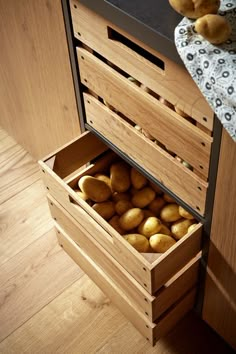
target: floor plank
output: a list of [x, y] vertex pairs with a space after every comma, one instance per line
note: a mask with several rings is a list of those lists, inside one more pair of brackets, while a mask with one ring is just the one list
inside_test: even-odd
[[39, 180], [0, 205], [0, 238], [1, 242], [0, 251], [0, 265], [2, 264], [21, 251], [26, 247], [52, 228], [53, 224], [53, 221], [50, 214], [46, 198], [45, 188], [41, 180]]
[[1, 321], [0, 330], [0, 342], [40, 310], [80, 277], [83, 273], [57, 244], [56, 234], [53, 228], [51, 230], [8, 261], [3, 264], [0, 268], [0, 317]]
[[71, 353], [93, 353], [107, 341], [111, 339], [119, 328], [127, 321], [88, 277], [85, 275], [28, 321], [10, 336], [0, 344], [0, 353]]
[[0, 152], [1, 150], [0, 159], [0, 204], [1, 204], [36, 181], [40, 179], [40, 175], [38, 166], [29, 154], [19, 145], [14, 143], [14, 139], [6, 137], [0, 141]]

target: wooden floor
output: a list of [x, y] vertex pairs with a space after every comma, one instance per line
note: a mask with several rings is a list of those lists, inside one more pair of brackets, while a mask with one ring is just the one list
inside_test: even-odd
[[0, 353], [67, 353], [120, 353], [201, 354], [207, 353], [222, 354], [230, 353], [230, 349], [225, 344], [217, 335], [192, 313], [185, 317], [173, 331], [167, 336], [158, 342], [153, 349], [148, 343], [89, 279], [73, 262], [57, 244], [56, 238], [46, 201], [45, 192], [40, 176], [37, 164], [23, 148], [4, 132], [0, 128]]

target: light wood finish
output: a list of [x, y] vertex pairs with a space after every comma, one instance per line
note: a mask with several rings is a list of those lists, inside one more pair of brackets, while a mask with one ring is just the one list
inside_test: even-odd
[[[48, 210], [46, 210], [44, 190], [45, 190], [42, 180], [38, 180], [22, 191], [20, 191], [9, 199], [0, 205], [1, 225], [1, 240], [0, 265], [7, 261], [39, 238], [43, 234], [49, 231], [53, 225], [53, 221]], [[15, 208], [16, 204], [18, 206], [18, 210], [16, 214]]]
[[45, 155], [80, 134], [80, 129], [73, 84], [61, 5], [61, 0], [25, 0], [19, 1], [11, 0], [7, 1], [1, 0], [0, 5], [1, 64], [0, 69], [0, 124], [37, 159]]
[[40, 179], [39, 169], [32, 159], [27, 152], [10, 137], [6, 135], [4, 136], [1, 129], [1, 135], [0, 162], [1, 166], [0, 173], [0, 203], [3, 203], [15, 195], [22, 190]]
[[182, 270], [176, 274], [174, 278], [169, 280], [157, 293], [152, 296], [123, 268], [90, 234], [57, 203], [55, 199], [48, 195], [49, 204], [52, 216], [56, 221], [58, 225], [62, 228], [79, 247], [83, 249], [90, 258], [109, 275], [113, 282], [117, 284], [122, 291], [150, 321], [155, 321], [164, 312], [197, 283], [198, 277], [198, 272], [199, 256], [195, 259]]
[[127, 122], [115, 113], [110, 110], [92, 96], [85, 93], [84, 98], [87, 122], [143, 168], [160, 181], [165, 186], [177, 195], [200, 214], [204, 214], [206, 195], [208, 184], [174, 158], [167, 153], [153, 142], [141, 134]]
[[[45, 185], [52, 196], [78, 221], [80, 225], [92, 235], [110, 254], [132, 274], [136, 280], [152, 294], [162, 286], [172, 276], [189, 262], [192, 258], [198, 254], [201, 248], [201, 232], [202, 226], [200, 223], [192, 233], [187, 234], [166, 252], [159, 257], [155, 262], [151, 263], [138, 252], [120, 235], [97, 213], [86, 202], [82, 200], [74, 190], [67, 184], [44, 162], [40, 160], [39, 164], [43, 172], [42, 175]], [[79, 172], [70, 185], [76, 186], [79, 178], [85, 174], [93, 175], [95, 172], [102, 171], [104, 166], [103, 159], [107, 164], [107, 158], [104, 157], [92, 164], [90, 169], [89, 165], [84, 171]], [[77, 145], [84, 145], [83, 141], [93, 133], [88, 132], [79, 137]], [[85, 164], [86, 148], [80, 152], [83, 157], [81, 163]], [[64, 166], [71, 174], [72, 170], [68, 167]], [[57, 153], [54, 160], [58, 163], [57, 158]], [[60, 170], [59, 164], [55, 169]], [[78, 163], [77, 169], [82, 166]], [[79, 156], [79, 149], [77, 154], [79, 162]], [[70, 159], [68, 159], [68, 164], [70, 163]], [[60, 152], [63, 156], [65, 153]]]
[[[26, 186], [26, 182], [21, 180], [11, 203], [9, 198], [5, 205], [12, 208], [9, 217], [4, 212], [4, 222], [0, 221], [0, 238], [5, 237], [5, 230], [8, 236], [8, 250], [7, 255], [11, 270], [16, 269], [20, 258], [20, 254], [24, 254], [23, 261], [26, 266], [23, 271], [24, 276], [19, 272], [14, 273], [7, 271], [9, 284], [11, 278], [12, 296], [8, 308], [7, 322], [8, 330], [4, 329], [5, 323], [1, 320], [0, 331], [10, 334], [0, 342], [0, 352], [5, 354], [28, 353], [113, 353], [124, 353], [129, 347], [129, 353], [189, 354], [194, 351], [204, 354], [208, 354], [210, 349], [216, 354], [229, 353], [227, 346], [202, 322], [191, 313], [181, 321], [175, 329], [167, 336], [159, 341], [154, 348], [136, 330], [94, 284], [86, 275], [82, 276], [76, 265], [65, 252], [61, 252], [56, 244], [52, 255], [51, 248], [47, 246], [50, 242], [43, 235], [42, 228], [41, 251], [34, 247], [34, 229], [39, 231], [37, 218], [29, 215], [29, 221], [25, 214], [26, 206], [22, 209], [20, 193], [24, 201], [23, 194], [29, 187], [30, 193], [28, 197], [28, 211], [32, 201], [37, 214], [39, 217], [39, 210], [34, 203], [39, 194], [39, 186], [38, 182]], [[1, 161], [7, 160], [8, 156], [7, 134], [0, 129], [0, 141]], [[36, 268], [32, 268], [35, 263], [32, 255], [26, 250], [31, 243], [30, 249], [35, 251], [38, 255], [43, 249], [45, 254], [41, 253], [42, 259], [48, 260], [47, 265]], [[46, 198], [43, 206], [43, 200], [39, 199], [40, 216], [45, 219], [45, 229], [47, 233], [50, 223], [46, 226], [46, 217], [50, 218]], [[52, 285], [51, 268], [55, 270], [58, 264], [65, 264], [63, 268], [59, 265], [60, 271], [56, 276], [58, 285], [54, 294]], [[40, 307], [31, 297], [32, 291], [31, 287], [37, 280], [41, 279], [37, 285], [39, 301], [45, 305]], [[22, 239], [26, 249], [20, 248], [17, 256], [15, 244], [15, 231], [19, 227], [19, 241]], [[24, 238], [24, 230], [21, 224], [25, 217], [24, 226], [32, 229], [32, 236], [26, 232], [28, 238]], [[18, 283], [18, 294], [21, 294], [22, 304], [13, 293], [14, 283]], [[14, 180], [14, 173], [18, 177], [17, 170], [13, 168], [7, 172], [9, 180]], [[28, 302], [31, 309], [26, 317], [20, 307], [26, 307], [25, 302]], [[51, 301], [48, 303], [48, 292], [46, 288], [50, 286]], [[1, 292], [8, 291], [4, 284], [0, 283]], [[5, 228], [5, 220], [10, 220], [11, 227]], [[38, 274], [34, 282], [32, 278], [32, 270]], [[22, 175], [27, 169], [27, 165], [22, 165]], [[18, 328], [14, 324], [14, 317], [17, 316]], [[64, 290], [58, 293], [59, 283]], [[5, 249], [0, 246], [1, 257]], [[77, 273], [79, 279], [73, 283]], [[69, 287], [65, 288], [65, 277]], [[7, 184], [4, 192], [8, 195]], [[4, 174], [0, 174], [0, 184]], [[58, 255], [54, 254], [58, 248]], [[35, 164], [31, 159], [31, 165]], [[11, 235], [14, 241], [11, 243]]]
[[236, 250], [236, 220], [235, 216], [236, 202], [236, 145], [224, 129], [222, 139], [221, 150], [216, 189], [210, 244], [207, 273], [203, 314], [203, 318], [229, 343], [236, 349]]
[[201, 130], [176, 113], [176, 112], [165, 105], [144, 90], [128, 80], [118, 72], [89, 52], [82, 48], [77, 48], [77, 53], [79, 64], [80, 74], [82, 83], [101, 97], [136, 124], [144, 128], [155, 138], [163, 144], [169, 149], [188, 162], [194, 167], [201, 170], [207, 177], [212, 138]]
[[129, 299], [112, 280], [87, 254], [87, 253], [71, 240], [69, 236], [64, 233], [60, 230], [58, 237], [59, 242], [76, 263], [78, 263], [80, 266], [89, 276], [103, 291], [113, 302], [117, 307], [132, 323], [149, 342], [153, 345], [155, 344], [157, 340], [166, 335], [170, 330], [194, 305], [196, 289], [192, 290], [184, 297], [160, 319], [158, 320], [157, 324], [149, 322], [145, 316], [137, 310], [132, 300]]
[[[98, 15], [88, 9], [76, 0], [70, 0], [71, 5], [72, 19], [74, 31], [74, 36], [123, 70], [143, 84], [178, 107], [189, 115], [197, 120], [202, 124], [212, 130], [213, 122], [213, 113], [210, 107], [186, 70], [165, 57], [160, 52], [156, 52]], [[161, 70], [160, 68], [138, 54], [118, 40], [113, 40], [108, 38], [108, 26], [120, 33], [132, 41], [150, 52], [155, 56], [163, 61], [166, 70]], [[206, 117], [207, 121], [202, 118]]]

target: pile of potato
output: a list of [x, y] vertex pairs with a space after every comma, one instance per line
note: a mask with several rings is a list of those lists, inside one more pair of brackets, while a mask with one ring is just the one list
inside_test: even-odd
[[79, 178], [77, 192], [82, 199], [88, 202], [95, 211], [102, 217], [139, 252], [153, 252], [162, 253], [166, 251], [187, 233], [196, 226], [196, 222], [191, 214], [180, 206], [176, 204], [172, 198], [165, 194], [155, 185], [134, 168], [122, 161], [111, 163], [108, 173], [98, 173], [93, 176], [86, 175]]

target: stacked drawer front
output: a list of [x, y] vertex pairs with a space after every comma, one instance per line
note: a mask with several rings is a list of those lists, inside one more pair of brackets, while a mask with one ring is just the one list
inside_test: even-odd
[[97, 132], [141, 168], [171, 192], [186, 205], [193, 209], [199, 216], [204, 216], [208, 181], [209, 165], [212, 141], [213, 114], [203, 97], [186, 71], [159, 53], [155, 52], [113, 25], [81, 5], [78, 1], [72, 0], [70, 3], [75, 37], [80, 41], [77, 48], [77, 54], [86, 115], [86, 126], [89, 130], [70, 143], [40, 162], [43, 178], [48, 191], [48, 200], [52, 215], [55, 220], [59, 242], [65, 250], [108, 296], [141, 333], [153, 344], [173, 327], [181, 317], [194, 306], [198, 277], [198, 271], [201, 249], [202, 224], [200, 223], [167, 251], [163, 254], [139, 253], [87, 203], [79, 197], [75, 191], [79, 178], [88, 174], [93, 175], [108, 167], [117, 157], [92, 131]]

